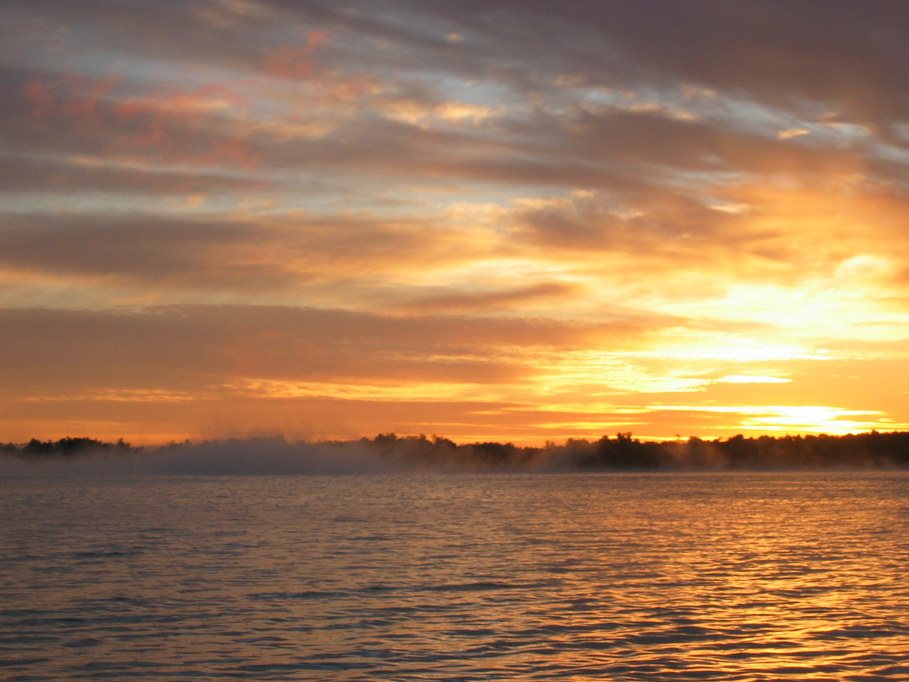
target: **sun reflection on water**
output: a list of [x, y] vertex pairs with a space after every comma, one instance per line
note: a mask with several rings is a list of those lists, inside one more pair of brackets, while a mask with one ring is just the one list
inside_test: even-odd
[[14, 533], [0, 547], [7, 573], [0, 645], [10, 674], [50, 680], [114, 671], [124, 679], [138, 676], [388, 680], [632, 679], [806, 680], [905, 679], [909, 627], [905, 624], [906, 506], [909, 478], [902, 474], [873, 475], [744, 474], [628, 475], [355, 476], [34, 480], [5, 485], [2, 510]]

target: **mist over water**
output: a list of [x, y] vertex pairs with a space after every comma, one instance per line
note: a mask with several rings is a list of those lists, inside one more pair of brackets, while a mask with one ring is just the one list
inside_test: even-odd
[[501, 474], [450, 475], [45, 477], [0, 479], [0, 555], [6, 578], [0, 589], [0, 659], [6, 680], [175, 678], [293, 680], [669, 680], [896, 680], [909, 678], [906, 567], [909, 563], [909, 476], [902, 474]]
[[71, 456], [16, 458], [8, 457], [0, 460], [0, 474], [10, 476], [79, 476], [240, 475], [312, 475], [372, 474], [402, 472], [407, 466], [392, 459], [383, 459], [374, 451], [356, 441], [339, 443], [290, 443], [279, 437], [178, 444], [148, 451], [106, 453], [89, 451]]

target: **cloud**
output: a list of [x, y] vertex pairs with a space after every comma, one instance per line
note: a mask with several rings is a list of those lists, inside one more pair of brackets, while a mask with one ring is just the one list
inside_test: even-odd
[[9, 194], [36, 193], [52, 193], [57, 196], [71, 196], [83, 193], [100, 193], [130, 195], [185, 195], [193, 193], [213, 193], [249, 192], [250, 180], [202, 168], [190, 169], [173, 169], [163, 172], [137, 160], [111, 158], [103, 155], [73, 155], [66, 157], [21, 157], [8, 155], [0, 157], [0, 192]]
[[7, 360], [0, 369], [0, 404], [4, 405], [4, 427], [26, 436], [29, 429], [65, 431], [80, 423], [99, 436], [118, 433], [143, 434], [142, 442], [189, 436], [244, 436], [260, 427], [298, 437], [354, 437], [372, 431], [435, 432], [488, 439], [504, 408], [515, 401], [511, 394], [535, 394], [537, 378], [567, 348], [584, 348], [590, 344], [626, 346], [642, 331], [624, 323], [583, 324], [531, 318], [504, 319], [455, 316], [393, 316], [343, 311], [264, 306], [172, 306], [101, 311], [0, 309], [0, 352]]
[[67, 385], [79, 389], [202, 389], [249, 378], [349, 382], [414, 380], [483, 383], [514, 380], [534, 369], [523, 364], [522, 349], [583, 345], [590, 336], [623, 338], [635, 331], [622, 324], [578, 324], [538, 319], [498, 319], [451, 317], [399, 317], [335, 310], [255, 306], [172, 306], [119, 311], [0, 310], [5, 331], [0, 351], [8, 360], [2, 372], [6, 385], [42, 391], [63, 391]]
[[93, 286], [142, 286], [151, 291], [232, 291], [239, 295], [268, 291], [283, 292], [311, 283], [386, 275], [405, 279], [444, 265], [453, 265], [487, 247], [472, 242], [461, 232], [444, 228], [427, 230], [426, 223], [367, 215], [326, 216], [286, 213], [277, 219], [265, 217], [245, 219], [232, 215], [179, 216], [137, 213], [116, 215], [79, 214], [9, 214], [0, 230], [0, 268], [52, 278], [75, 278]]
[[786, 140], [805, 135], [811, 134], [811, 131], [806, 129], [787, 129], [778, 132], [777, 135], [778, 139], [782, 140]]
[[486, 291], [475, 293], [452, 292], [447, 294], [435, 295], [411, 301], [399, 307], [403, 311], [436, 312], [457, 312], [499, 310], [519, 307], [523, 304], [548, 303], [555, 299], [567, 297], [576, 292], [577, 287], [569, 284], [556, 282], [544, 282], [542, 283], [505, 291]]
[[636, 253], [645, 252], [652, 253], [664, 251], [676, 253], [699, 249], [720, 231], [722, 225], [731, 222], [728, 217], [719, 215], [700, 203], [690, 198], [671, 193], [646, 198], [585, 192], [561, 199], [527, 202], [526, 208], [516, 205], [514, 217], [517, 223], [519, 235], [542, 245], [582, 251], [589, 250], [610, 250]]
[[275, 48], [266, 55], [264, 66], [265, 73], [275, 77], [293, 80], [300, 79], [304, 80], [314, 78], [317, 74], [317, 66], [313, 56], [316, 51], [331, 35], [326, 31], [316, 31], [306, 35], [302, 45], [297, 47], [284, 45]]
[[782, 383], [786, 383], [791, 381], [791, 379], [771, 376], [743, 375], [727, 375], [716, 380], [721, 382], [738, 384], [747, 383], [767, 384]]
[[[878, 118], [905, 111], [906, 72], [901, 68], [899, 36], [909, 21], [905, 8], [899, 2], [883, 2], [876, 13], [861, 12], [852, 3], [808, 1], [796, 7], [784, 1], [726, 3], [722, 1], [667, 5], [657, 0], [645, 0], [630, 6], [600, 3], [592, 0], [573, 3], [557, 11], [547, 2], [443, 3], [439, 12], [455, 23], [462, 21], [487, 40], [486, 50], [494, 50], [493, 36], [498, 37], [497, 55], [507, 60], [527, 56], [529, 67], [587, 74], [610, 85], [631, 85], [645, 79], [652, 83], [688, 83], [716, 91], [739, 90], [776, 106], [796, 97], [840, 105], [861, 119]], [[588, 49], [535, 50], [543, 38], [544, 30], [556, 35], [573, 35], [573, 43]], [[505, 32], [494, 33], [499, 26], [509, 26]]]
[[12, 270], [32, 271], [56, 277], [63, 276], [142, 283], [149, 286], [170, 287], [234, 288], [241, 285], [245, 289], [286, 287], [296, 278], [276, 263], [248, 257], [249, 253], [275, 237], [262, 228], [234, 221], [212, 222], [195, 222], [191, 220], [138, 215], [110, 219], [76, 215], [71, 217], [31, 216], [10, 217], [0, 232], [0, 265]]

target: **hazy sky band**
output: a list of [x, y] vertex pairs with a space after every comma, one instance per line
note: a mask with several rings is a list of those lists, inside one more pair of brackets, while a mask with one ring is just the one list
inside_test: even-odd
[[0, 218], [0, 440], [88, 435], [145, 441], [263, 433], [311, 437], [352, 437], [390, 431], [530, 442], [626, 431], [650, 438], [907, 428], [907, 165], [909, 161], [909, 10], [903, 2], [771, 1], [485, 2], [86, 1], [45, 0], [0, 8]]

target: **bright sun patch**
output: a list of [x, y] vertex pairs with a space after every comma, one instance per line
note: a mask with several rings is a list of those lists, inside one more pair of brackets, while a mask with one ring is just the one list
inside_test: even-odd
[[779, 377], [769, 376], [741, 375], [727, 375], [718, 379], [717, 382], [744, 384], [752, 383], [757, 384], [768, 384], [789, 383], [791, 379]]

